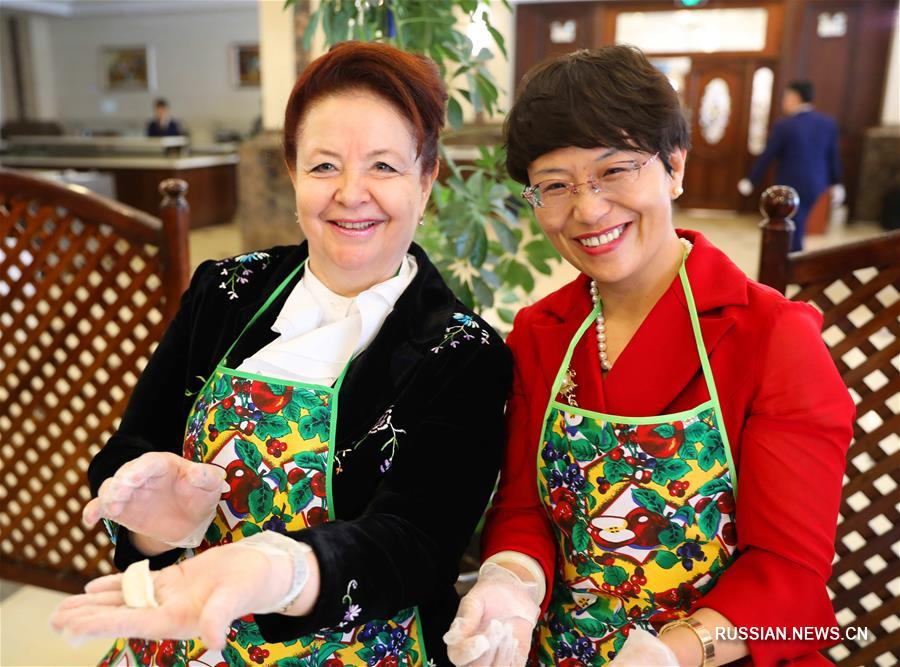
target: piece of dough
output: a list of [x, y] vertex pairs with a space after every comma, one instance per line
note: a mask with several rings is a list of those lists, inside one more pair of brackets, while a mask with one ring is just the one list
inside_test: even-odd
[[144, 560], [134, 563], [127, 568], [122, 579], [122, 592], [126, 606], [133, 608], [160, 607], [154, 596], [154, 585], [149, 566], [149, 560]]

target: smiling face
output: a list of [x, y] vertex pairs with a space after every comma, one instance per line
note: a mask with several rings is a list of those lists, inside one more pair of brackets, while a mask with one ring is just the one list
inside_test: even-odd
[[346, 296], [352, 296], [395, 275], [410, 245], [418, 222], [424, 211], [436, 173], [422, 174], [420, 161], [416, 156], [416, 143], [411, 124], [386, 100], [369, 92], [355, 91], [328, 96], [311, 104], [299, 128], [295, 169], [292, 174], [300, 225], [309, 243], [310, 268], [331, 290]]
[[660, 159], [638, 151], [625, 151], [602, 148], [590, 149], [566, 146], [536, 158], [528, 167], [529, 182], [535, 184], [552, 178], [579, 184], [608, 178], [624, 165], [645, 164], [626, 186], [616, 186], [616, 192], [593, 193], [587, 184], [578, 188], [578, 193], [557, 206], [535, 209], [538, 221], [551, 242], [565, 260], [602, 285], [630, 288], [653, 282], [656, 273], [669, 271], [670, 257], [680, 256], [681, 250], [672, 225], [671, 202], [677, 195], [684, 174], [685, 152], [680, 150], [667, 157], [673, 173], [667, 173]]

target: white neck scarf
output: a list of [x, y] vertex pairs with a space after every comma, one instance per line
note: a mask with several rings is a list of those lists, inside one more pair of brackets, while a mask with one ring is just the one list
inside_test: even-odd
[[344, 297], [333, 292], [316, 277], [308, 264], [302, 277], [286, 300], [272, 328], [280, 336], [248, 358], [239, 366], [238, 370], [291, 381], [332, 386], [350, 359], [364, 350], [375, 337], [400, 296], [416, 276], [417, 266], [414, 256], [406, 255], [396, 276], [373, 286], [354, 297]]

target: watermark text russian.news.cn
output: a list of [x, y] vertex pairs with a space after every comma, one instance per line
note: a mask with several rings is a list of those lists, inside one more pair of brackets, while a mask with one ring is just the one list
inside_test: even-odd
[[869, 628], [849, 626], [844, 628], [833, 626], [740, 626], [727, 628], [715, 627], [715, 640], [720, 641], [828, 641], [836, 642], [844, 640], [863, 641], [869, 641]]

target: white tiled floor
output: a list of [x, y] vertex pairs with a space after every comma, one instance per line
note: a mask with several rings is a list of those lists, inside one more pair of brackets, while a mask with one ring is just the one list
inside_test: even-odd
[[[46, 619], [64, 595], [38, 588], [9, 586], [4, 583], [4, 589], [0, 597], [0, 667], [71, 667], [95, 664], [110, 643], [106, 640], [96, 641], [74, 648], [50, 630]], [[758, 217], [753, 215], [689, 214], [676, 214], [676, 226], [699, 230], [721, 248], [751, 277], [755, 277], [757, 271], [760, 237]], [[201, 229], [191, 234], [191, 266], [196, 267], [204, 258], [220, 258], [242, 252], [238, 226], [234, 224]], [[827, 235], [807, 237], [807, 249], [814, 249], [841, 244], [879, 234], [881, 230], [872, 225], [857, 224], [833, 229]], [[540, 277], [533, 298], [539, 298], [568, 281], [575, 275], [567, 265], [550, 277]]]
[[30, 586], [23, 586], [0, 601], [0, 667], [84, 667], [95, 665], [111, 644], [110, 640], [95, 640], [76, 647], [70, 646], [65, 639], [51, 630], [48, 623], [49, 615], [65, 596], [54, 591]]

